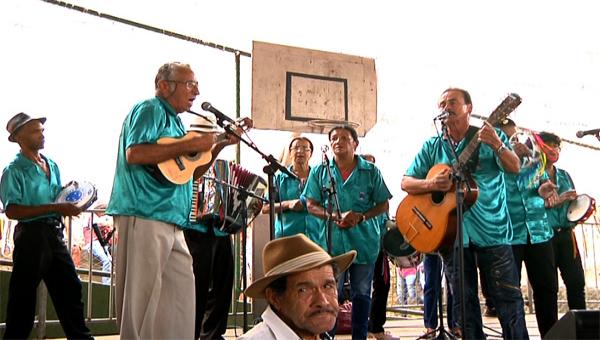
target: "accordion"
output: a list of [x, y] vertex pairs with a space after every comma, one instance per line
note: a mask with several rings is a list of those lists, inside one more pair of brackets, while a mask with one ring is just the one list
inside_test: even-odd
[[217, 159], [203, 177], [195, 180], [193, 184], [192, 207], [189, 218], [191, 223], [200, 223], [210, 227], [215, 227], [221, 231], [230, 234], [235, 234], [249, 225], [256, 216], [260, 213], [267, 189], [267, 184], [265, 180], [245, 169], [241, 166], [229, 161]]

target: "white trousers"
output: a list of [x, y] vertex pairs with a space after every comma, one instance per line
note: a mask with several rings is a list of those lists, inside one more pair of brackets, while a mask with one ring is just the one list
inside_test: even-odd
[[118, 232], [118, 242], [116, 252], [115, 276], [116, 284], [116, 311], [117, 321], [120, 326], [120, 339], [194, 339], [195, 305], [195, 290], [192, 261], [182, 230], [172, 224], [130, 216], [114, 216], [114, 224]]

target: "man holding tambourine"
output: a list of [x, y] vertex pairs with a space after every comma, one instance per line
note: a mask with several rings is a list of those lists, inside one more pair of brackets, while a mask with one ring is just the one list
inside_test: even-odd
[[63, 239], [63, 227], [60, 217], [65, 216], [75, 216], [81, 213], [82, 208], [70, 202], [55, 203], [55, 199], [62, 189], [59, 169], [55, 162], [40, 153], [44, 146], [44, 126], [46, 118], [33, 118], [24, 113], [18, 113], [7, 122], [8, 140], [19, 144], [20, 150], [13, 162], [4, 169], [0, 183], [0, 198], [6, 208], [6, 216], [11, 219], [18, 220], [14, 233], [13, 269], [10, 280], [6, 322], [5, 339], [24, 339], [28, 338], [34, 323], [37, 287], [41, 280], [44, 280], [65, 334], [68, 339], [91, 339], [90, 330], [86, 327], [83, 315], [82, 286], [76, 273], [73, 261]]
[[549, 225], [554, 228], [555, 234], [552, 240], [556, 265], [566, 286], [569, 309], [585, 309], [585, 276], [573, 228], [579, 221], [569, 217], [568, 212], [570, 203], [578, 198], [574, 184], [568, 172], [553, 165], [559, 160], [561, 140], [557, 135], [547, 132], [539, 132], [542, 143], [540, 144], [546, 156], [546, 171], [551, 180], [547, 185], [554, 186], [555, 193], [546, 200], [547, 213]]

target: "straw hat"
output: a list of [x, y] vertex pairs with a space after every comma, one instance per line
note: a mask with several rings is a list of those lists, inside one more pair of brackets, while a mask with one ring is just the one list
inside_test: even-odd
[[29, 122], [33, 120], [37, 120], [44, 124], [46, 120], [46, 117], [34, 118], [31, 117], [25, 113], [21, 112], [12, 117], [8, 122], [6, 128], [9, 133], [8, 141], [15, 142], [17, 141], [14, 138], [19, 129]]
[[207, 133], [220, 133], [225, 131], [221, 127], [217, 125], [216, 119], [213, 115], [209, 115], [203, 116], [205, 115], [193, 114], [188, 131], [193, 131]]
[[327, 264], [336, 263], [340, 271], [343, 272], [351, 265], [357, 254], [354, 250], [338, 256], [332, 257], [320, 247], [303, 234], [298, 234], [293, 236], [278, 238], [267, 243], [263, 251], [263, 267], [265, 275], [251, 284], [245, 291], [247, 296], [255, 298], [265, 298], [265, 289], [275, 280], [281, 277], [291, 274], [301, 272], [320, 267]]

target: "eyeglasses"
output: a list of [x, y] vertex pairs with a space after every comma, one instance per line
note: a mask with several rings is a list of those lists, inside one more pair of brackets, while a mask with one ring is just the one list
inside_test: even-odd
[[290, 150], [299, 151], [304, 151], [306, 152], [311, 151], [311, 148], [306, 146], [293, 146], [295, 147], [291, 147]]
[[167, 80], [165, 81], [171, 82], [183, 84], [185, 84], [186, 88], [189, 90], [191, 90], [195, 88], [197, 89], [199, 84], [198, 81], [183, 81], [171, 80]]
[[560, 152], [561, 150], [561, 146], [554, 144], [546, 144], [550, 147]]

